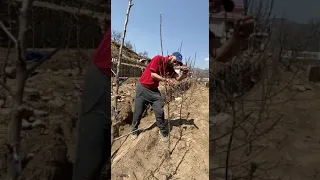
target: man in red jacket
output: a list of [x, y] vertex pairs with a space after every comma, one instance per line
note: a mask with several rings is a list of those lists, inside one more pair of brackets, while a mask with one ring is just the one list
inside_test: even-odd
[[189, 70], [186, 66], [182, 70], [183, 74], [179, 75], [175, 72], [174, 67], [182, 64], [182, 56], [179, 52], [175, 52], [170, 55], [165, 57], [161, 56], [155, 56], [147, 66], [141, 77], [136, 89], [135, 105], [132, 124], [132, 138], [135, 139], [138, 137], [138, 127], [143, 113], [148, 105], [152, 105], [153, 111], [155, 115], [157, 124], [160, 130], [159, 133], [163, 141], [167, 142], [169, 130], [167, 126], [167, 123], [164, 118], [164, 100], [161, 96], [159, 89], [158, 91], [159, 82], [163, 81], [170, 85], [174, 84], [171, 78], [177, 79], [175, 80], [180, 81], [185, 78], [189, 71]]
[[[97, 180], [100, 178], [101, 170], [110, 157], [111, 153], [111, 107], [110, 103], [111, 97], [111, 32], [109, 28], [105, 33], [103, 38], [96, 52], [94, 62], [92, 66], [88, 68], [85, 78], [85, 82], [82, 97], [81, 110], [79, 114], [80, 115], [78, 127], [78, 139], [76, 151], [76, 161], [75, 159], [73, 178], [75, 180]], [[107, 173], [110, 178], [110, 172], [107, 172]]]

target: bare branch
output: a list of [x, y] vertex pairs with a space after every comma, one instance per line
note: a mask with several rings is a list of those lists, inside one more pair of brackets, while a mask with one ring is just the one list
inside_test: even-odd
[[[91, 18], [95, 18], [103, 21], [106, 20], [110, 20], [110, 16], [105, 16], [105, 14], [104, 13], [100, 13], [96, 12], [86, 9], [79, 10], [78, 8], [65, 6], [61, 6], [53, 3], [38, 1], [34, 1], [33, 6], [38, 7], [45, 8], [57, 11], [61, 11], [66, 12], [72, 14], [76, 14], [85, 16], [89, 16]], [[16, 0], [19, 2], [23, 2], [23, 0]]]
[[1, 20], [0, 22], [0, 26], [12, 41], [16, 44], [17, 44], [17, 40], [5, 26]]

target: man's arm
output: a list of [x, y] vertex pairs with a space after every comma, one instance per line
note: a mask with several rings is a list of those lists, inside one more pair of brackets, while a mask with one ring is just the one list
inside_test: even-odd
[[216, 61], [224, 63], [229, 61], [233, 58], [232, 57], [236, 56], [238, 52], [239, 52], [241, 47], [241, 43], [243, 42], [241, 39], [234, 36], [233, 36], [217, 50], [215, 60]]
[[150, 63], [151, 77], [155, 80], [160, 82], [161, 81], [165, 81], [166, 79], [159, 75], [160, 73], [160, 68], [161, 70], [160, 66], [162, 65], [163, 57], [161, 56], [156, 56], [153, 58], [152, 59]]
[[159, 81], [165, 81], [165, 78], [164, 78], [155, 72], [151, 72], [151, 76], [154, 80]]

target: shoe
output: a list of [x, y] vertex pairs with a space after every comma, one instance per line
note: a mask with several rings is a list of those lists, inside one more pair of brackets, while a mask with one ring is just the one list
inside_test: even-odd
[[163, 134], [160, 130], [159, 132], [160, 136], [163, 142], [168, 142], [169, 141], [169, 137], [167, 133], [167, 135]]
[[131, 133], [131, 138], [134, 140], [138, 138], [138, 132], [135, 132]]

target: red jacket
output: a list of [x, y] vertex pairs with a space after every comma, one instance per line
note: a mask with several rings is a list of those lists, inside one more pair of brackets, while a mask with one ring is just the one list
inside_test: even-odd
[[149, 89], [154, 90], [158, 88], [159, 84], [159, 82], [155, 80], [151, 77], [151, 72], [157, 73], [158, 74], [164, 77], [174, 77], [172, 76], [176, 73], [175, 72], [173, 68], [167, 68], [168, 60], [168, 56], [165, 57], [158, 55], [159, 56], [155, 56], [147, 66], [142, 75], [140, 79], [140, 83], [145, 87]]

